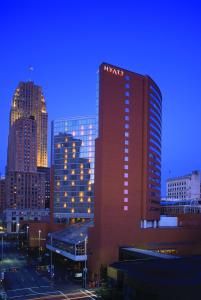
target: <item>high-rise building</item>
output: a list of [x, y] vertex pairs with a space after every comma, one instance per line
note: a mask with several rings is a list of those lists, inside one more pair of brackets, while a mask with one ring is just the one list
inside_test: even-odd
[[38, 167], [37, 170], [38, 173], [43, 173], [45, 176], [45, 208], [50, 208], [50, 168], [48, 167]]
[[196, 199], [200, 199], [200, 172], [198, 171], [192, 171], [192, 173], [187, 175], [170, 178], [167, 179], [166, 186], [166, 197], [170, 199], [178, 199], [183, 200]]
[[160, 90], [154, 81], [148, 76], [144, 76], [104, 63], [100, 65], [99, 74], [99, 128], [98, 137], [96, 141], [95, 166], [95, 227], [91, 229], [89, 236], [90, 258], [93, 263], [93, 267], [98, 264], [103, 265], [118, 259], [118, 255], [119, 247], [123, 245], [132, 245], [137, 239], [137, 234], [139, 237], [139, 231], [149, 227], [157, 227], [160, 216], [161, 171], [161, 124], [162, 98]]
[[69, 118], [56, 120], [52, 122], [52, 146], [51, 163], [53, 170], [53, 204], [54, 222], [66, 224], [71, 223], [85, 219], [91, 219], [94, 215], [94, 170], [95, 140], [97, 131], [96, 124], [96, 117], [76, 117], [74, 118]]
[[[36, 167], [47, 167], [47, 122], [48, 116], [47, 114], [45, 100], [40, 86], [35, 85], [31, 80], [27, 82], [20, 82], [14, 94], [10, 114], [10, 126], [9, 130], [8, 151], [8, 159], [7, 166], [8, 170], [21, 171], [23, 170], [17, 168], [17, 166], [14, 168], [13, 164], [17, 163], [18, 156], [21, 157], [21, 154], [17, 152], [23, 152], [24, 149], [24, 154], [25, 156], [21, 159], [28, 162], [31, 154], [34, 160], [36, 155]], [[31, 152], [31, 147], [33, 147], [36, 154]], [[34, 148], [32, 143], [36, 143], [35, 144]], [[20, 122], [15, 122], [20, 119]]]
[[[30, 82], [20, 82], [14, 94], [10, 114], [7, 161], [6, 176], [6, 208], [15, 210], [20, 209], [44, 209], [46, 206], [46, 199], [47, 193], [46, 189], [47, 179], [46, 172], [40, 170], [40, 168], [47, 169], [47, 120], [48, 116], [46, 110], [46, 106], [41, 87], [37, 86], [33, 82], [29, 81]], [[16, 228], [17, 223], [10, 227], [12, 228]], [[10, 222], [7, 218], [7, 223]], [[4, 214], [7, 216], [10, 214]]]
[[6, 198], [5, 187], [5, 177], [0, 177], [0, 213], [1, 215], [5, 207]]

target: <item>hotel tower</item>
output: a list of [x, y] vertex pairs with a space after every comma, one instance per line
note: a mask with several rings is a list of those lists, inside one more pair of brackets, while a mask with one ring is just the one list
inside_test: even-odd
[[106, 265], [118, 259], [119, 247], [136, 243], [142, 238], [141, 232], [147, 228], [157, 228], [160, 217], [161, 169], [161, 124], [162, 98], [160, 90], [157, 85], [149, 76], [145, 76], [111, 65], [104, 63], [99, 67], [99, 126], [98, 137], [96, 141], [95, 160], [95, 185], [94, 196], [95, 200], [94, 219], [95, 226], [89, 233], [89, 251], [91, 254], [89, 258], [90, 268], [95, 271], [102, 265]]

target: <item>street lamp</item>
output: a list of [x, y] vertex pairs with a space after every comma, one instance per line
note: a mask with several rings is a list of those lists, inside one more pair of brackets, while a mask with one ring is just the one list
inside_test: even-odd
[[83, 287], [86, 288], [87, 274], [87, 237], [86, 235], [84, 242], [84, 251], [85, 259], [84, 263], [83, 276]]
[[27, 225], [26, 229], [27, 233], [26, 231], [27, 235], [27, 255], [28, 255], [29, 241], [29, 226]]
[[19, 235], [19, 228], [20, 224], [18, 222], [17, 224], [17, 232]]
[[1, 244], [1, 258], [3, 264], [3, 235], [2, 233]]
[[29, 228], [29, 226], [27, 226], [26, 230], [27, 228], [27, 242], [28, 240]]
[[50, 254], [51, 264], [50, 268], [51, 267], [50, 271], [51, 279], [53, 278], [53, 270], [52, 257], [52, 233], [51, 235], [51, 250]]
[[38, 231], [39, 235], [39, 260], [40, 258], [40, 242], [41, 230]]

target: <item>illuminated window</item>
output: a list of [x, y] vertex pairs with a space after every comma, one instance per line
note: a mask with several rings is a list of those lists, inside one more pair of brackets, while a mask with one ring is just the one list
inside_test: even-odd
[[128, 211], [128, 206], [124, 206], [124, 211]]
[[91, 208], [88, 208], [87, 211], [87, 213], [91, 213]]
[[128, 198], [126, 196], [124, 199], [125, 204], [126, 203], [128, 202]]
[[128, 156], [125, 156], [124, 159], [124, 161], [128, 161]]
[[75, 153], [73, 153], [72, 158], [75, 158], [76, 157]]
[[89, 169], [88, 173], [91, 174], [91, 170]]
[[76, 151], [75, 147], [74, 149], [73, 147], [72, 152], [75, 153]]
[[92, 182], [90, 181], [88, 181], [88, 185], [91, 185]]
[[128, 190], [126, 188], [124, 191], [124, 194], [128, 194]]
[[128, 178], [128, 173], [124, 173], [124, 178]]
[[67, 153], [66, 155], [65, 153], [64, 158], [67, 159], [68, 157]]
[[84, 135], [84, 131], [81, 131], [81, 135]]
[[125, 121], [129, 121], [129, 116], [125, 116], [124, 120], [125, 118]]
[[127, 105], [129, 105], [129, 100], [127, 98], [125, 101], [126, 106]]
[[58, 186], [60, 186], [60, 182], [58, 180], [57, 185]]
[[82, 140], [81, 146], [84, 146], [84, 142]]
[[82, 179], [84, 178], [81, 174], [80, 179], [80, 180], [84, 180]]
[[68, 166], [64, 165], [64, 169], [67, 169], [67, 167]]
[[71, 183], [72, 186], [75, 186], [75, 182], [73, 180]]
[[64, 160], [64, 163], [67, 164], [67, 160]]
[[125, 88], [129, 88], [130, 86], [127, 82], [125, 85]]
[[128, 186], [128, 181], [125, 181], [124, 184], [124, 186]]
[[127, 90], [125, 93], [125, 96], [129, 96], [130, 94]]
[[65, 149], [64, 152], [67, 153], [68, 151], [68, 149]]
[[129, 141], [127, 140], [125, 140], [125, 145], [128, 145], [129, 143]]
[[126, 153], [128, 153], [128, 148], [125, 148], [124, 151]]
[[74, 213], [75, 211], [75, 209], [73, 207], [71, 210], [71, 213]]
[[125, 129], [129, 129], [129, 124], [126, 123], [124, 126]]
[[90, 129], [92, 129], [92, 125], [90, 123], [89, 128]]
[[89, 202], [91, 202], [91, 198], [89, 196], [87, 200]]
[[126, 130], [125, 135], [125, 137], [129, 137], [129, 134]]
[[75, 170], [73, 170], [75, 169], [71, 170], [71, 174], [74, 175], [75, 174]]
[[61, 148], [61, 144], [57, 144], [57, 148]]
[[75, 136], [76, 134], [75, 130], [74, 132], [73, 130], [72, 135]]
[[124, 169], [127, 170], [128, 170], [128, 165], [124, 165]]
[[65, 138], [65, 142], [68, 142], [68, 138]]
[[75, 142], [74, 143], [73, 141], [72, 146], [75, 147]]
[[71, 202], [75, 203], [73, 202], [75, 202], [75, 198], [73, 196], [71, 199]]
[[66, 192], [64, 192], [64, 197], [67, 197], [68, 195], [68, 193]]
[[83, 198], [80, 198], [80, 202], [83, 202]]
[[65, 202], [63, 206], [65, 209], [67, 206], [67, 204]]
[[81, 192], [79, 192], [79, 196], [82, 197], [84, 196], [84, 194], [81, 190]]
[[65, 174], [64, 178], [65, 182], [67, 180], [67, 176]]
[[80, 164], [80, 168], [83, 169], [83, 164]]
[[84, 174], [84, 171], [82, 170], [81, 169], [80, 174]]
[[88, 189], [88, 191], [91, 191], [91, 186], [89, 186]]

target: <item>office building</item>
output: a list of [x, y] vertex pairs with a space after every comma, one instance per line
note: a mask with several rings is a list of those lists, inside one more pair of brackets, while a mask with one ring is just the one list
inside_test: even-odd
[[37, 170], [38, 173], [41, 173], [45, 175], [45, 208], [50, 208], [50, 168], [48, 167], [38, 167]]
[[170, 199], [191, 200], [200, 199], [200, 172], [196, 170], [197, 171], [192, 171], [192, 173], [182, 176], [180, 176], [172, 178], [168, 178], [166, 184], [166, 197]]
[[[20, 82], [14, 93], [10, 115], [9, 141], [8, 144], [8, 159], [7, 166], [8, 170], [22, 171], [21, 170], [14, 168], [13, 164], [20, 156], [17, 151], [23, 152], [22, 150], [24, 147], [24, 160], [29, 160], [29, 151], [32, 151], [31, 146], [33, 147], [33, 143], [35, 143], [35, 147], [32, 149], [37, 152], [34, 155], [34, 160], [36, 154], [37, 166], [40, 167], [47, 167], [47, 122], [48, 116], [47, 114], [45, 100], [40, 86], [35, 85], [31, 80], [27, 82]], [[16, 123], [17, 120], [21, 120], [21, 124]], [[12, 157], [16, 154], [16, 159]], [[30, 154], [34, 154], [30, 152]]]
[[6, 198], [5, 187], [5, 177], [0, 177], [0, 214], [2, 214], [5, 207]]
[[[47, 168], [47, 114], [45, 101], [41, 88], [30, 81], [31, 82], [20, 82], [14, 94], [10, 114], [8, 145], [6, 175], [6, 208], [18, 210], [25, 209], [44, 209], [46, 206], [47, 187], [46, 186], [48, 178], [45, 172], [40, 170], [41, 169]], [[11, 228], [16, 228], [17, 224], [14, 219]], [[5, 213], [7, 225], [10, 221], [10, 219], [6, 217], [10, 215]]]
[[96, 117], [78, 117], [76, 118], [69, 118], [56, 120], [52, 122], [52, 144], [51, 163], [53, 170], [53, 206], [54, 222], [57, 223], [68, 224], [87, 219], [92, 219], [94, 215], [94, 167], [95, 141], [97, 129], [96, 128]]

